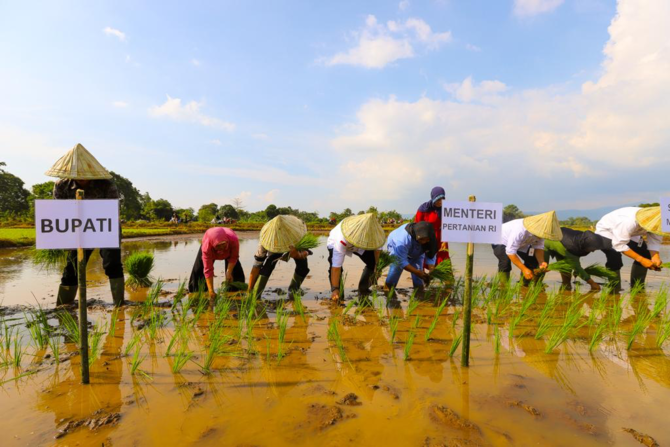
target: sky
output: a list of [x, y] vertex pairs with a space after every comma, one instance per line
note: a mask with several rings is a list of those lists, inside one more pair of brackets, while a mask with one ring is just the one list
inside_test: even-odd
[[49, 180], [43, 173], [74, 144], [81, 143], [106, 167], [130, 179], [139, 190], [178, 206], [196, 208], [211, 201], [222, 205], [240, 197], [248, 210], [264, 209], [269, 203], [328, 214], [349, 207], [355, 211], [374, 206], [410, 214], [429, 197], [432, 186], [444, 186], [449, 200], [465, 200], [473, 193], [479, 201], [513, 203], [526, 210], [581, 209], [654, 201], [670, 193], [668, 178], [670, 147], [670, 3], [666, 0], [519, 0], [283, 1], [41, 2], [0, 0], [0, 161], [29, 185]]

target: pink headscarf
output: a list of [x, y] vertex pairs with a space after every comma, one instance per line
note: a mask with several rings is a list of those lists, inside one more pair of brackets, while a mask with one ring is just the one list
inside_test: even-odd
[[[239, 258], [239, 239], [233, 230], [225, 227], [215, 227], [207, 230], [204, 235], [202, 241], [202, 258], [204, 266], [204, 277], [209, 278], [214, 277], [214, 273], [213, 264], [215, 260], [228, 260], [229, 264], [235, 264]], [[226, 249], [222, 250], [217, 249], [217, 245], [223, 242], [228, 242]]]

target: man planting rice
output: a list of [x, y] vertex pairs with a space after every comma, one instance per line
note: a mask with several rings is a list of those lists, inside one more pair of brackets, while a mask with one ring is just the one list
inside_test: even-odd
[[555, 210], [539, 215], [513, 220], [502, 225], [502, 243], [492, 245], [494, 253], [498, 260], [498, 270], [501, 281], [508, 282], [513, 264], [522, 271], [525, 286], [534, 278], [533, 270], [538, 268], [546, 269], [547, 265], [544, 259], [544, 239], [558, 241], [562, 240], [562, 234]]
[[295, 216], [287, 215], [279, 215], [268, 222], [261, 228], [258, 249], [254, 257], [255, 262], [250, 274], [249, 285], [249, 292], [255, 291], [257, 299], [261, 296], [272, 273], [280, 260], [286, 262], [291, 258], [295, 260], [295, 271], [289, 287], [289, 295], [298, 290], [309, 272], [307, 257], [313, 253], [309, 250], [299, 250], [295, 248], [307, 233], [306, 224]]
[[621, 282], [620, 271], [623, 265], [622, 254], [634, 260], [631, 270], [630, 279], [631, 286], [645, 283], [648, 270], [660, 270], [662, 263], [659, 251], [664, 234], [661, 230], [661, 211], [659, 206], [645, 208], [633, 207], [620, 208], [602, 217], [596, 226], [596, 233], [604, 238], [605, 242], [604, 252], [607, 258], [606, 268], [617, 272], [619, 286]]
[[360, 215], [348, 217], [331, 230], [327, 242], [329, 268], [329, 275], [331, 286], [331, 299], [338, 302], [340, 298], [340, 282], [343, 272], [343, 265], [345, 257], [350, 257], [354, 254], [360, 258], [365, 264], [358, 286], [359, 294], [369, 294], [379, 257], [379, 250], [386, 241], [384, 232], [374, 213]]
[[390, 268], [385, 284], [388, 289], [396, 287], [403, 270], [411, 273], [414, 288], [423, 288], [430, 280], [430, 275], [424, 269], [430, 271], [435, 268], [438, 245], [432, 224], [425, 222], [418, 222], [403, 225], [389, 234], [387, 245], [387, 249], [396, 261]]
[[[45, 174], [60, 179], [54, 184], [53, 199], [70, 200], [76, 199], [76, 190], [84, 190], [84, 199], [119, 199], [119, 193], [110, 173], [81, 144], [77, 144], [54, 164]], [[124, 276], [120, 248], [100, 249], [104, 270], [109, 279], [113, 302], [116, 307], [124, 304]], [[69, 250], [66, 265], [63, 272], [57, 296], [57, 305], [72, 304], [76, 296], [78, 288], [78, 280], [77, 273], [78, 269], [77, 250]], [[88, 261], [94, 250], [88, 248], [84, 253], [84, 264]]]

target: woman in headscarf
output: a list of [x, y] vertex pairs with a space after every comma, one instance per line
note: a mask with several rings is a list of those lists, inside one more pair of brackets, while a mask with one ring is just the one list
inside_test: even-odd
[[391, 265], [386, 281], [386, 288], [396, 287], [398, 283], [403, 270], [411, 272], [414, 288], [424, 287], [429, 282], [430, 276], [425, 270], [431, 271], [435, 265], [438, 246], [433, 227], [429, 222], [418, 222], [403, 225], [391, 232], [387, 241], [387, 250], [395, 259], [395, 263]]
[[646, 208], [632, 207], [626, 207], [611, 212], [600, 219], [597, 224], [595, 233], [603, 237], [605, 241], [605, 247], [604, 252], [607, 258], [606, 268], [619, 273], [619, 288], [621, 283], [620, 271], [623, 266], [622, 254], [634, 260], [630, 276], [631, 288], [637, 284], [645, 285], [647, 270], [661, 270], [662, 262], [659, 251], [665, 234], [662, 230], [660, 206]]
[[343, 272], [343, 265], [345, 257], [350, 257], [354, 254], [360, 258], [365, 264], [358, 286], [359, 293], [363, 295], [369, 294], [379, 258], [379, 250], [385, 242], [385, 234], [374, 213], [369, 213], [346, 218], [331, 230], [327, 242], [329, 269], [329, 276], [331, 284], [331, 299], [338, 302], [340, 298], [340, 282]]
[[258, 249], [254, 257], [255, 262], [250, 273], [248, 293], [255, 291], [257, 299], [261, 296], [271, 275], [279, 261], [288, 262], [290, 258], [295, 260], [295, 269], [293, 277], [288, 289], [289, 293], [288, 298], [292, 298], [292, 292], [299, 290], [302, 283], [309, 273], [307, 257], [312, 254], [311, 250], [297, 250], [295, 246], [307, 232], [306, 224], [297, 217], [290, 215], [278, 215], [263, 226], [260, 233]]
[[[203, 236], [202, 243], [195, 260], [189, 282], [189, 292], [194, 292], [199, 291], [204, 281], [210, 298], [214, 298], [216, 294], [213, 282], [214, 274], [214, 270], [213, 265], [215, 260], [225, 260], [225, 281], [229, 283], [233, 282], [245, 282], [245, 275], [242, 267], [239, 261], [239, 239], [233, 230], [225, 227], [215, 227], [207, 230]], [[234, 287], [230, 287], [229, 290], [240, 290]]]
[[438, 246], [438, 250], [435, 265], [450, 259], [449, 252], [448, 242], [442, 240], [441, 221], [442, 223], [442, 202], [445, 197], [445, 192], [444, 188], [438, 186], [431, 189], [431, 197], [430, 201], [423, 203], [418, 209], [415, 218], [415, 222], [427, 222], [431, 224], [434, 230], [435, 236]]

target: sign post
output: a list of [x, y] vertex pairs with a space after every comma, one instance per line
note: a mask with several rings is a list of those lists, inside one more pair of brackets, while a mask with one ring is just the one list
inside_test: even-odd
[[[77, 255], [79, 303], [78, 302], [79, 318], [80, 346], [82, 384], [90, 384], [89, 373], [88, 330], [87, 321], [87, 302], [86, 279], [86, 270], [85, 253], [80, 242]], [[76, 190], [76, 199], [79, 201], [84, 199], [84, 190]]]
[[82, 384], [88, 384], [90, 379], [89, 372], [86, 270], [86, 262], [85, 249], [104, 248], [120, 248], [119, 201], [114, 199], [84, 200], [84, 191], [79, 189], [76, 193], [76, 200], [35, 200], [36, 249], [62, 249], [77, 250], [77, 270], [79, 301], [78, 305], [79, 321], [81, 366]]
[[660, 200], [661, 209], [662, 231], [670, 234], [670, 197], [662, 197]]
[[502, 203], [476, 203], [476, 196], [470, 196], [468, 202], [449, 202], [443, 201], [442, 218], [442, 240], [450, 242], [467, 242], [465, 278], [465, 286], [463, 308], [463, 330], [461, 358], [461, 366], [469, 366], [471, 327], [472, 284], [474, 265], [474, 243], [499, 244], [501, 240], [502, 224]]

